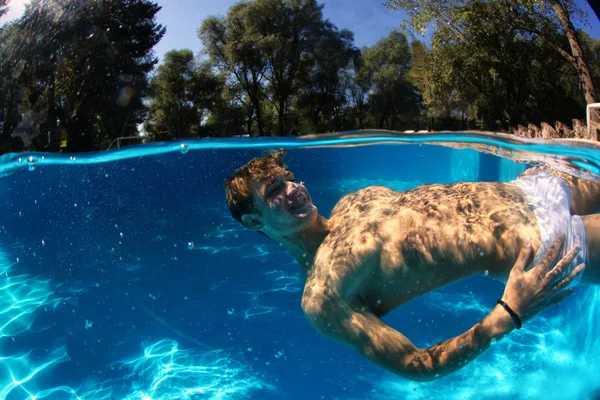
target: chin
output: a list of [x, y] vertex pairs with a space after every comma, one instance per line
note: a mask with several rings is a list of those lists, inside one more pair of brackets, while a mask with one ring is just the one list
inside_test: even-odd
[[294, 218], [304, 220], [307, 219], [312, 219], [313, 216], [318, 216], [318, 211], [317, 207], [311, 204], [310, 207], [300, 213], [296, 214]]

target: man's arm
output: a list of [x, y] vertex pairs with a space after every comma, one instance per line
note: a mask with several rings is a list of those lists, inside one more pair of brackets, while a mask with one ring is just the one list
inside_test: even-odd
[[313, 298], [312, 301], [318, 304], [309, 305], [307, 299], [303, 301], [303, 307], [310, 322], [320, 333], [329, 338], [348, 345], [372, 362], [396, 374], [415, 381], [430, 381], [452, 373], [471, 361], [488, 348], [493, 340], [498, 340], [514, 328], [514, 324], [505, 310], [497, 307], [485, 318], [468, 331], [458, 336], [424, 349], [417, 348], [408, 338], [385, 323], [371, 312], [353, 309], [348, 303], [341, 299], [329, 298]]
[[[515, 323], [508, 312], [502, 306], [497, 306], [481, 321], [466, 332], [458, 336], [424, 349], [419, 349], [406, 337], [386, 324], [371, 312], [353, 307], [333, 289], [303, 297], [302, 305], [308, 319], [319, 332], [332, 339], [349, 345], [372, 362], [396, 374], [417, 381], [427, 381], [436, 379], [456, 371], [474, 359], [489, 347], [493, 341], [498, 340], [515, 328]], [[524, 271], [532, 252], [530, 246], [523, 250], [514, 266], [506, 286], [503, 298], [523, 320], [531, 318], [541, 310], [566, 298], [570, 292], [557, 293], [565, 287], [582, 271], [583, 267], [578, 267], [562, 280], [556, 281], [576, 254], [575, 250], [571, 251], [550, 271], [564, 240], [562, 236], [555, 242], [541, 262], [529, 271]]]

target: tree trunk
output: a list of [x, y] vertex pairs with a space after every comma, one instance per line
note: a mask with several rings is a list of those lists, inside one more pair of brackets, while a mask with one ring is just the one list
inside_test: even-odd
[[285, 110], [286, 106], [285, 102], [287, 101], [285, 99], [282, 95], [279, 100], [278, 120], [279, 126], [279, 136], [287, 136], [285, 130]]
[[[571, 62], [573, 62], [584, 90], [585, 99], [587, 104], [595, 103], [597, 99], [595, 88], [588, 68], [585, 59], [584, 54], [577, 37], [576, 32], [567, 12], [559, 1], [560, 0], [549, 0], [559, 19], [564, 29], [570, 44], [572, 56]], [[599, 121], [600, 117], [596, 111], [592, 110], [591, 116], [592, 120]]]
[[257, 125], [258, 131], [258, 136], [265, 136], [264, 131], [264, 129], [262, 123], [262, 113], [260, 101], [259, 102], [258, 98], [253, 98], [252, 101], [255, 111]]
[[247, 125], [247, 132], [248, 136], [252, 136], [252, 124], [254, 112], [254, 108], [251, 106], [250, 108], [249, 106]]
[[[60, 149], [60, 139], [57, 125], [56, 104], [55, 94], [56, 76], [55, 77], [56, 71], [53, 69], [50, 73], [49, 77], [48, 92], [48, 101], [47, 124], [49, 132], [49, 139], [48, 146], [47, 150], [53, 152], [58, 152]], [[51, 61], [51, 65], [55, 65], [53, 58]]]

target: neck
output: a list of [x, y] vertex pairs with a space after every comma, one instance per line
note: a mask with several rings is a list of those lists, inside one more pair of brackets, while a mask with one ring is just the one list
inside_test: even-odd
[[283, 237], [282, 244], [294, 257], [300, 265], [306, 277], [312, 268], [314, 258], [318, 249], [330, 231], [328, 220], [324, 217], [319, 215], [317, 219], [313, 225], [306, 229], [288, 236]]

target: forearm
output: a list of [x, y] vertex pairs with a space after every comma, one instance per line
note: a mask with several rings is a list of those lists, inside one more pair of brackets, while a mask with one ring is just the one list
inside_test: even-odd
[[408, 378], [419, 381], [428, 381], [440, 378], [461, 368], [473, 360], [490, 347], [493, 342], [499, 340], [516, 327], [510, 316], [501, 306], [496, 306], [485, 318], [466, 332], [458, 336], [424, 349], [416, 349], [405, 359], [404, 371]]

